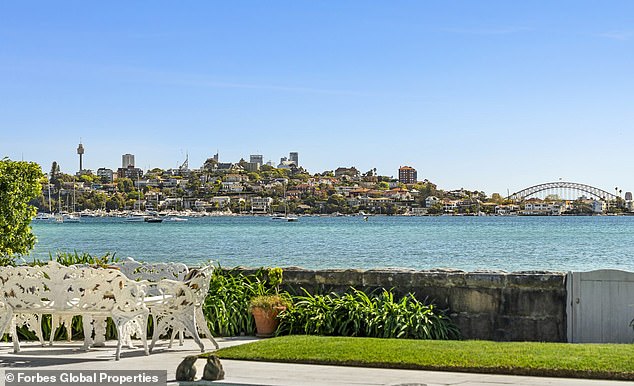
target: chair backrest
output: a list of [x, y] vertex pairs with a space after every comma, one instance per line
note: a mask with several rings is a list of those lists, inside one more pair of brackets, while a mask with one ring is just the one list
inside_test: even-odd
[[165, 295], [169, 298], [168, 302], [174, 307], [179, 308], [194, 306], [199, 306], [203, 304], [209, 290], [211, 278], [213, 271], [213, 266], [209, 265], [204, 267], [196, 269], [191, 269], [183, 282], [165, 279], [160, 281], [157, 286], [161, 293]]
[[113, 265], [115, 266], [129, 278], [133, 280], [147, 280], [151, 282], [156, 282], [163, 279], [167, 279], [183, 281], [187, 275], [189, 270], [185, 264], [172, 262], [164, 263], [165, 262], [155, 263], [139, 262], [129, 257], [124, 260]]
[[155, 263], [139, 262], [129, 257], [113, 266], [118, 269], [127, 277], [132, 280], [141, 281], [148, 281], [149, 284], [146, 290], [148, 296], [153, 296], [160, 295], [160, 292], [156, 285], [161, 280], [166, 279], [180, 281], [185, 281], [189, 271], [187, 266], [182, 263], [175, 263], [171, 262], [165, 263]]
[[213, 272], [213, 265], [208, 265], [196, 269], [192, 269], [190, 274], [186, 281], [187, 286], [193, 290], [195, 294], [194, 301], [196, 304], [200, 304], [204, 303], [204, 301], [209, 291], [210, 283]]

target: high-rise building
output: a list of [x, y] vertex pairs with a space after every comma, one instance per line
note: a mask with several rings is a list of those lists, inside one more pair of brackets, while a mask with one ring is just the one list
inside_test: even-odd
[[83, 160], [84, 148], [81, 142], [81, 140], [77, 149], [77, 153], [79, 156], [79, 173], [81, 173], [83, 169]]
[[263, 165], [263, 155], [250, 155], [250, 163], [258, 163], [261, 165]]
[[403, 183], [404, 184], [413, 184], [417, 182], [417, 170], [409, 166], [403, 166], [399, 168], [399, 182]]
[[298, 152], [290, 152], [289, 155], [289, 159], [290, 161], [295, 163], [295, 166], [299, 167], [298, 154]]
[[98, 169], [97, 170], [96, 175], [101, 178], [103, 182], [108, 183], [112, 183], [113, 181], [114, 173], [112, 169], [106, 168], [100, 168]]
[[126, 168], [130, 167], [134, 168], [135, 164], [135, 156], [131, 154], [126, 154], [122, 155], [122, 168], [126, 169]]

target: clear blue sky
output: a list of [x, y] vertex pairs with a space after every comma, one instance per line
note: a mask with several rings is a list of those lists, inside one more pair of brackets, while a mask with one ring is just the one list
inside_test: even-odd
[[299, 151], [300, 163], [312, 173], [353, 165], [363, 172], [376, 167], [381, 175], [397, 175], [398, 166], [409, 165], [444, 189], [465, 188], [504, 193], [539, 183], [561, 179], [593, 185], [613, 192], [615, 186], [631, 191], [634, 136], [634, 1], [245, 1], [92, 1], [1, 1], [0, 5], [0, 156], [37, 161], [47, 173], [53, 160], [67, 173], [78, 169], [76, 149], [80, 136], [85, 147], [85, 168], [119, 167], [122, 153], [136, 154], [137, 167], [176, 167], [189, 152], [190, 167], [198, 167], [219, 149], [221, 161], [235, 161], [254, 153], [276, 162], [290, 151]]

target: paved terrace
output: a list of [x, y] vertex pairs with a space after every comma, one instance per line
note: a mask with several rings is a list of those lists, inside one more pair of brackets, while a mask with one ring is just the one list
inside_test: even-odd
[[[624, 386], [632, 383], [613, 381], [515, 376], [423, 371], [292, 364], [221, 360], [226, 374], [225, 380], [213, 382], [202, 381], [182, 383], [182, 385], [273, 385], [281, 386], [300, 385], [316, 386], [361, 385], [405, 385], [412, 386], [425, 385], [429, 386], [446, 385], [474, 386], [537, 385], [560, 386]], [[168, 349], [165, 341], [158, 342], [152, 355], [144, 357], [142, 349], [123, 349], [120, 361], [116, 362], [114, 357], [116, 341], [109, 341], [105, 347], [93, 349], [87, 352], [81, 350], [82, 342], [58, 342], [52, 347], [41, 347], [37, 342], [24, 342], [20, 354], [13, 354], [11, 343], [0, 343], [0, 374], [5, 369], [54, 370], [163, 370], [167, 369], [168, 385], [179, 385], [175, 380], [175, 371], [177, 366], [185, 356], [200, 353], [192, 339], [186, 339], [183, 347], [175, 343], [172, 349]], [[223, 347], [252, 342], [256, 338], [246, 337], [238, 338], [218, 338], [218, 343]], [[197, 363], [198, 374], [196, 379], [201, 379], [205, 361], [201, 359]], [[0, 375], [0, 386], [4, 385], [4, 373]], [[206, 347], [211, 345], [206, 341]]]

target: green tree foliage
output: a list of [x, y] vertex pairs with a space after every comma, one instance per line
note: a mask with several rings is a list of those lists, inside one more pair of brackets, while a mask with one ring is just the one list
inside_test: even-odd
[[383, 181], [378, 184], [378, 189], [381, 190], [388, 190], [389, 188], [389, 183], [384, 181]]
[[101, 209], [105, 206], [108, 196], [104, 192], [94, 191], [89, 191], [77, 196], [77, 205], [80, 210], [88, 209], [90, 210]]
[[422, 182], [420, 182], [416, 184], [414, 184], [413, 189], [419, 191], [419, 197], [423, 200], [428, 197], [430, 196], [434, 196], [438, 195], [437, 189], [436, 185], [430, 182], [426, 181]]
[[36, 208], [27, 203], [41, 194], [41, 180], [44, 176], [40, 166], [34, 162], [12, 161], [6, 158], [0, 161], [0, 259], [5, 263], [12, 263], [15, 255], [25, 255], [34, 247], [35, 237], [30, 226], [30, 222], [36, 213]]
[[121, 210], [125, 208], [126, 203], [125, 198], [122, 193], [116, 193], [109, 197], [106, 202], [106, 209], [109, 210]]
[[490, 201], [495, 203], [500, 204], [504, 203], [505, 200], [504, 199], [499, 193], [493, 193], [491, 196], [491, 197]]
[[133, 181], [129, 178], [121, 178], [117, 179], [117, 188], [119, 192], [123, 192], [128, 193], [134, 190], [135, 189]]
[[58, 190], [60, 186], [59, 187], [58, 177], [61, 173], [60, 168], [57, 162], [53, 161], [51, 168], [50, 175], [50, 183], [54, 184], [55, 185]]
[[428, 213], [431, 214], [442, 214], [444, 210], [443, 209], [443, 203], [441, 202], [436, 202], [428, 209]]
[[594, 213], [592, 205], [590, 202], [582, 200], [583, 199], [578, 199], [573, 202], [571, 206], [573, 206], [565, 213], [569, 214], [580, 215], [590, 215]]
[[84, 174], [79, 177], [79, 181], [82, 182], [83, 182], [87, 185], [102, 181], [100, 180], [102, 179], [98, 176], [91, 174]]
[[340, 194], [333, 194], [328, 198], [326, 207], [326, 211], [329, 213], [339, 212], [342, 213], [348, 213], [348, 207], [346, 199]]

